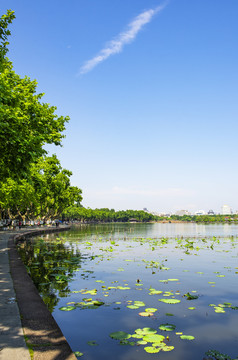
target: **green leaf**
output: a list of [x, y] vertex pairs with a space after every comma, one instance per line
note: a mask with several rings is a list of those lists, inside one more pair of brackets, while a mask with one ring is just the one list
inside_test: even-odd
[[169, 279], [166, 281], [172, 281], [170, 282], [179, 281], [179, 279], [178, 279]]
[[98, 346], [98, 342], [97, 344], [96, 341], [89, 341], [86, 343], [90, 346]]
[[158, 299], [158, 301], [163, 302], [169, 304], [174, 304], [182, 302], [181, 301], [177, 299]]
[[167, 352], [174, 350], [174, 346], [165, 346], [161, 348], [162, 351]]
[[148, 353], [158, 353], [161, 349], [162, 348], [150, 347], [145, 347], [144, 350]]
[[184, 293], [184, 297], [187, 297], [187, 300], [193, 300], [198, 299], [198, 296], [196, 295], [191, 295], [189, 292], [185, 294]]
[[193, 340], [196, 338], [194, 336], [186, 335], [182, 335], [179, 337], [183, 340]]
[[164, 336], [157, 334], [147, 334], [149, 335], [145, 335], [143, 338], [144, 341], [151, 342], [151, 343], [158, 342], [158, 343], [163, 342], [163, 341], [165, 338]]
[[65, 306], [67, 307], [63, 307], [59, 308], [59, 310], [64, 311], [71, 311], [76, 309], [76, 307], [74, 306]]
[[138, 309], [139, 307], [140, 306], [132, 305], [128, 305], [127, 308], [132, 309]]
[[138, 343], [136, 344], [141, 345], [145, 345], [148, 343], [146, 341], [142, 340], [136, 342]]
[[176, 326], [172, 324], [170, 324], [166, 323], [168, 324], [161, 324], [159, 327], [160, 330], [167, 331], [171, 331], [175, 330]]
[[123, 331], [116, 331], [118, 332], [114, 332], [109, 335], [112, 339], [119, 340], [125, 340], [131, 338], [131, 335]]
[[78, 351], [75, 351], [74, 354], [76, 357], [82, 357], [83, 355], [83, 353]]
[[158, 331], [154, 329], [149, 327], [145, 327], [141, 329], [141, 328], [136, 329], [135, 332], [137, 334], [147, 335], [155, 334]]
[[147, 308], [146, 307], [145, 312], [149, 312], [153, 313], [157, 311], [159, 309], [153, 308]]

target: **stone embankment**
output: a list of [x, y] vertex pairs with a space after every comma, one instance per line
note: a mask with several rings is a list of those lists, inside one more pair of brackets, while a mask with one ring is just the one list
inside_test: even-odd
[[36, 288], [28, 274], [25, 267], [20, 258], [16, 248], [16, 241], [29, 237], [68, 230], [69, 226], [59, 226], [61, 227], [40, 228], [29, 230], [21, 230], [13, 232], [5, 231], [0, 232], [0, 293], [1, 297], [0, 310], [0, 360], [28, 360], [32, 359], [37, 360], [76, 360], [76, 358], [57, 324], [41, 298]]

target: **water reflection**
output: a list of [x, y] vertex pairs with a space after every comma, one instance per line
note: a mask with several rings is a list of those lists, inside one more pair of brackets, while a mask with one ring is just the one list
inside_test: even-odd
[[44, 240], [40, 238], [38, 239], [29, 239], [23, 242], [18, 243], [18, 251], [33, 281], [49, 310], [52, 312], [58, 303], [60, 298], [67, 296], [70, 292], [69, 283], [73, 279], [75, 271], [81, 267], [81, 255], [80, 251], [69, 244], [65, 245], [65, 243], [59, 240], [49, 241], [50, 237], [46, 236]]
[[[221, 236], [238, 236], [238, 226], [234, 224], [212, 224], [182, 223], [139, 223], [135, 224], [125, 223], [114, 223], [112, 224], [106, 224], [86, 225], [86, 224], [74, 226], [70, 232], [72, 237], [83, 238], [93, 236], [91, 235], [98, 236], [109, 235], [114, 238], [120, 238], [127, 237], [131, 238], [141, 236], [146, 237], [190, 237]], [[65, 235], [67, 237], [66, 232]]]

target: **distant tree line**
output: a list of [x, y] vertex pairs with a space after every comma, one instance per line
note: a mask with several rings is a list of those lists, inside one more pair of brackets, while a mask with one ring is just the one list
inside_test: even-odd
[[75, 204], [79, 206], [82, 198], [80, 189], [70, 185], [70, 178], [72, 174], [69, 170], [63, 169], [55, 154], [49, 157], [43, 145], [50, 144], [61, 145], [61, 141], [64, 137], [65, 123], [69, 121], [69, 117], [58, 116], [55, 112], [57, 108], [41, 101], [44, 94], [36, 94], [37, 82], [27, 77], [23, 78], [16, 74], [10, 61], [7, 57], [8, 48], [9, 26], [15, 18], [14, 11], [8, 10], [6, 14], [1, 16], [0, 21], [0, 219], [29, 219], [42, 218], [46, 219], [58, 217], [68, 206]]
[[79, 205], [72, 205], [65, 210], [62, 215], [64, 219], [71, 221], [76, 221], [88, 223], [93, 222], [91, 223], [123, 222], [185, 222], [208, 223], [225, 223], [238, 222], [238, 215], [185, 215], [181, 216], [177, 215], [171, 215], [170, 217], [158, 216], [152, 214], [141, 210], [126, 210], [116, 211], [113, 209], [104, 208], [98, 209], [85, 208]]
[[185, 222], [207, 223], [217, 223], [234, 222], [238, 222], [238, 215], [234, 214], [230, 215], [222, 215], [218, 214], [220, 215], [182, 215], [184, 216], [173, 215], [168, 219], [173, 220], [177, 220]]
[[157, 217], [147, 212], [140, 210], [134, 210], [116, 211], [113, 209], [104, 208], [100, 209], [93, 209], [80, 207], [75, 205], [71, 206], [64, 211], [63, 216], [66, 220], [67, 219], [71, 221], [74, 220], [82, 222], [130, 222], [128, 221], [137, 222], [143, 222], [156, 221]]

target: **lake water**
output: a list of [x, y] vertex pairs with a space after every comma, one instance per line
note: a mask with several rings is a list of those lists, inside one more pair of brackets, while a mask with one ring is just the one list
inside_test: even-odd
[[215, 350], [229, 355], [232, 360], [238, 356], [238, 226], [225, 224], [204, 225], [200, 224], [165, 224], [127, 224], [83, 225], [59, 234], [35, 238], [19, 246], [20, 253], [43, 299], [55, 318], [73, 351], [83, 353], [82, 359], [96, 360], [138, 360], [151, 359], [202, 360], [208, 350]]

